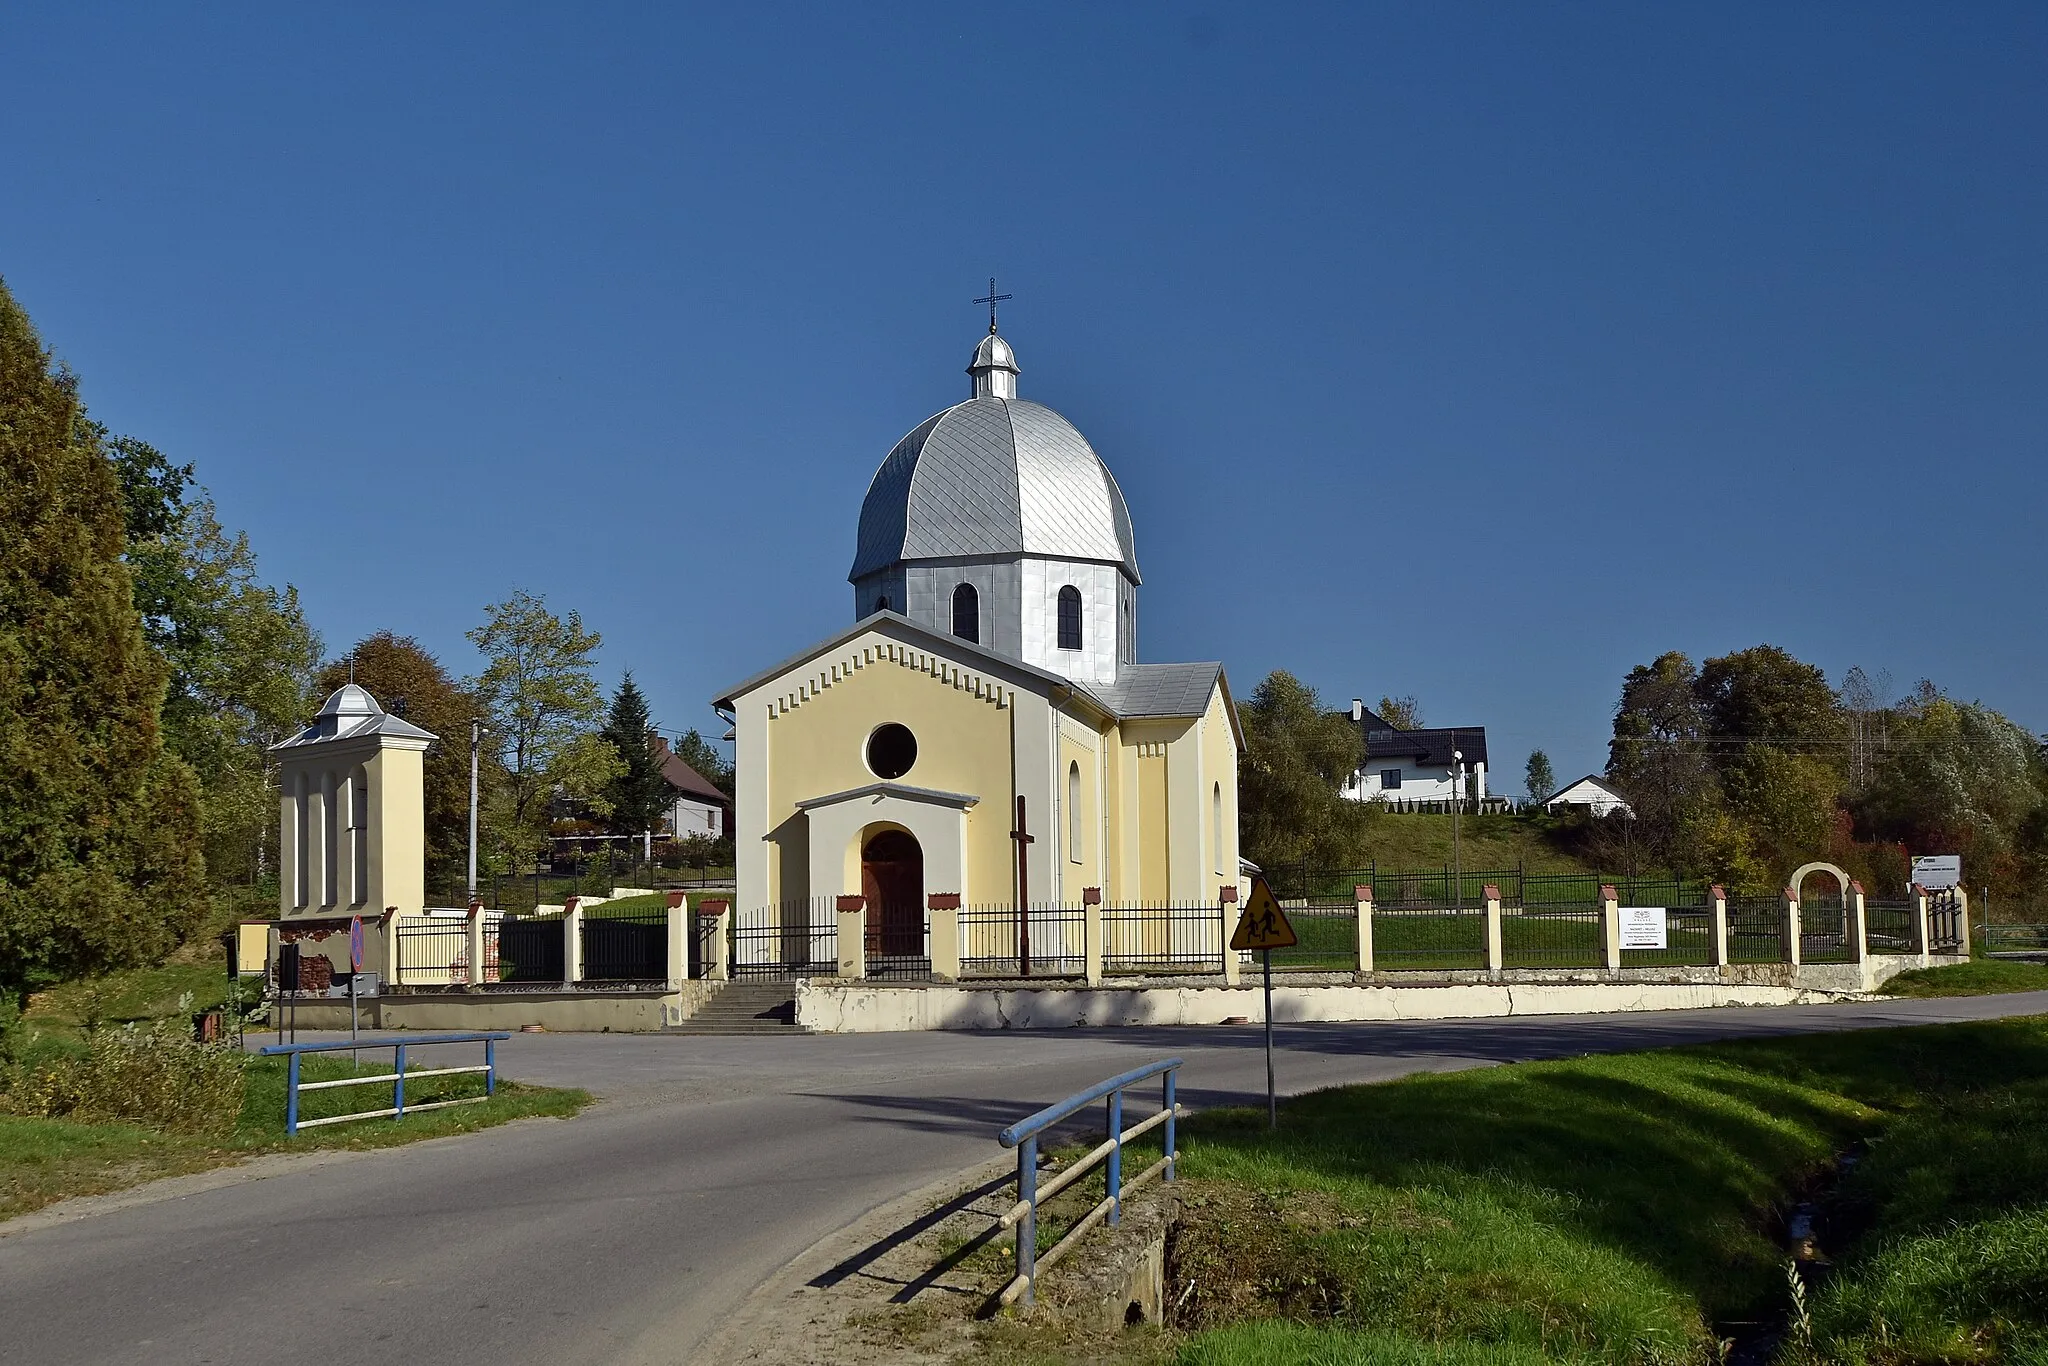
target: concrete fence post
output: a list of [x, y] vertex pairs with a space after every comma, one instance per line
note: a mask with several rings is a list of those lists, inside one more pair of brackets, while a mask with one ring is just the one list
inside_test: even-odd
[[1621, 945], [1618, 890], [1613, 886], [1603, 884], [1599, 889], [1601, 908], [1601, 918], [1603, 965], [1609, 970], [1618, 970], [1621, 964]]
[[1924, 960], [1931, 954], [1931, 933], [1928, 895], [1925, 888], [1916, 883], [1910, 886], [1909, 893], [1913, 923], [1913, 952]]
[[1371, 884], [1359, 884], [1354, 887], [1356, 906], [1357, 961], [1359, 973], [1371, 973], [1375, 971], [1375, 958], [1373, 928], [1374, 894]]
[[705, 899], [697, 908], [698, 917], [712, 920], [708, 959], [704, 966], [707, 979], [723, 981], [732, 979], [730, 927], [731, 923], [732, 903], [724, 899]]
[[468, 906], [465, 922], [466, 960], [465, 983], [472, 990], [480, 988], [487, 980], [484, 950], [485, 940], [483, 917], [483, 905], [480, 899], [473, 899]]
[[1489, 972], [1501, 972], [1504, 963], [1503, 922], [1500, 892], [1496, 885], [1486, 884], [1483, 888], [1486, 923], [1486, 967]]
[[928, 897], [928, 938], [931, 969], [935, 978], [942, 981], [956, 981], [961, 973], [961, 943], [960, 920], [961, 897], [959, 893], [930, 893]]
[[1966, 890], [1959, 885], [1955, 889], [1957, 909], [1957, 918], [1958, 952], [1966, 959], [1974, 956], [1973, 940], [1971, 929], [1971, 915], [1969, 898]]
[[1782, 947], [1782, 960], [1796, 968], [1801, 964], [1802, 938], [1802, 925], [1797, 890], [1788, 887], [1783, 890]]
[[860, 979], [866, 977], [865, 922], [865, 897], [858, 894], [838, 896], [835, 903], [837, 952], [837, 975], [843, 979]]
[[1240, 892], [1237, 883], [1221, 884], [1218, 895], [1218, 927], [1224, 983], [1227, 987], [1241, 984], [1243, 962], [1239, 951], [1230, 948], [1229, 942], [1235, 927], [1236, 916], [1232, 915], [1232, 908], [1238, 904]]
[[1726, 889], [1717, 883], [1710, 887], [1708, 895], [1711, 919], [1710, 931], [1711, 943], [1711, 963], [1717, 967], [1727, 967], [1730, 962], [1730, 951], [1727, 896]]
[[1103, 980], [1104, 932], [1102, 913], [1102, 892], [1100, 887], [1085, 887], [1083, 891], [1084, 981], [1091, 986], [1099, 986]]
[[1869, 958], [1867, 932], [1866, 895], [1860, 882], [1852, 881], [1844, 898], [1844, 939], [1851, 961], [1860, 964]]
[[686, 893], [679, 891], [669, 891], [665, 898], [667, 913], [666, 936], [666, 971], [667, 985], [671, 990], [678, 989], [689, 976], [689, 935], [694, 923]]
[[564, 987], [571, 990], [583, 977], [583, 916], [580, 896], [566, 897], [563, 921], [564, 943]]

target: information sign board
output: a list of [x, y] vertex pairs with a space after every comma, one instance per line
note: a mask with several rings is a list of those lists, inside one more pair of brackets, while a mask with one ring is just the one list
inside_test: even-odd
[[1919, 855], [1912, 859], [1911, 881], [1928, 890], [1944, 890], [1962, 885], [1961, 855]]
[[1668, 947], [1668, 919], [1666, 907], [1620, 907], [1618, 912], [1620, 921], [1620, 947], [1624, 949], [1664, 949]]

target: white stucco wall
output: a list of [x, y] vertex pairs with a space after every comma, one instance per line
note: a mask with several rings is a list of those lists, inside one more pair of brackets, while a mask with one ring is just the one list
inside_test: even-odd
[[[1374, 760], [1368, 768], [1355, 775], [1353, 781], [1344, 788], [1344, 795], [1354, 800], [1367, 801], [1383, 795], [1390, 800], [1419, 801], [1454, 801], [1459, 795], [1457, 782], [1442, 767], [1420, 768], [1411, 760]], [[1482, 799], [1487, 795], [1486, 767], [1482, 762], [1469, 765], [1474, 778], [1474, 795]], [[1399, 789], [1382, 788], [1382, 771], [1396, 768], [1403, 774]]]

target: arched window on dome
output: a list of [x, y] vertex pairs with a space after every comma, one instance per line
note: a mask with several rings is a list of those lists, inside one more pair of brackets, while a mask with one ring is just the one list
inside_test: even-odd
[[888, 595], [884, 594], [876, 599], [874, 611], [878, 612], [882, 612], [891, 610], [892, 604]]
[[1058, 596], [1057, 629], [1058, 648], [1066, 650], [1079, 650], [1083, 648], [1082, 620], [1082, 600], [1078, 589], [1073, 584], [1061, 587]]
[[952, 632], [956, 637], [979, 644], [978, 595], [973, 585], [964, 582], [956, 586], [952, 596]]

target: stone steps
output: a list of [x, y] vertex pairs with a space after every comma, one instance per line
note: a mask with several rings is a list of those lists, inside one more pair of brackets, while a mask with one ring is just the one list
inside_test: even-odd
[[678, 1024], [667, 1026], [663, 1032], [700, 1035], [807, 1034], [794, 1023], [794, 988], [786, 983], [734, 983], [721, 984], [696, 1012]]

